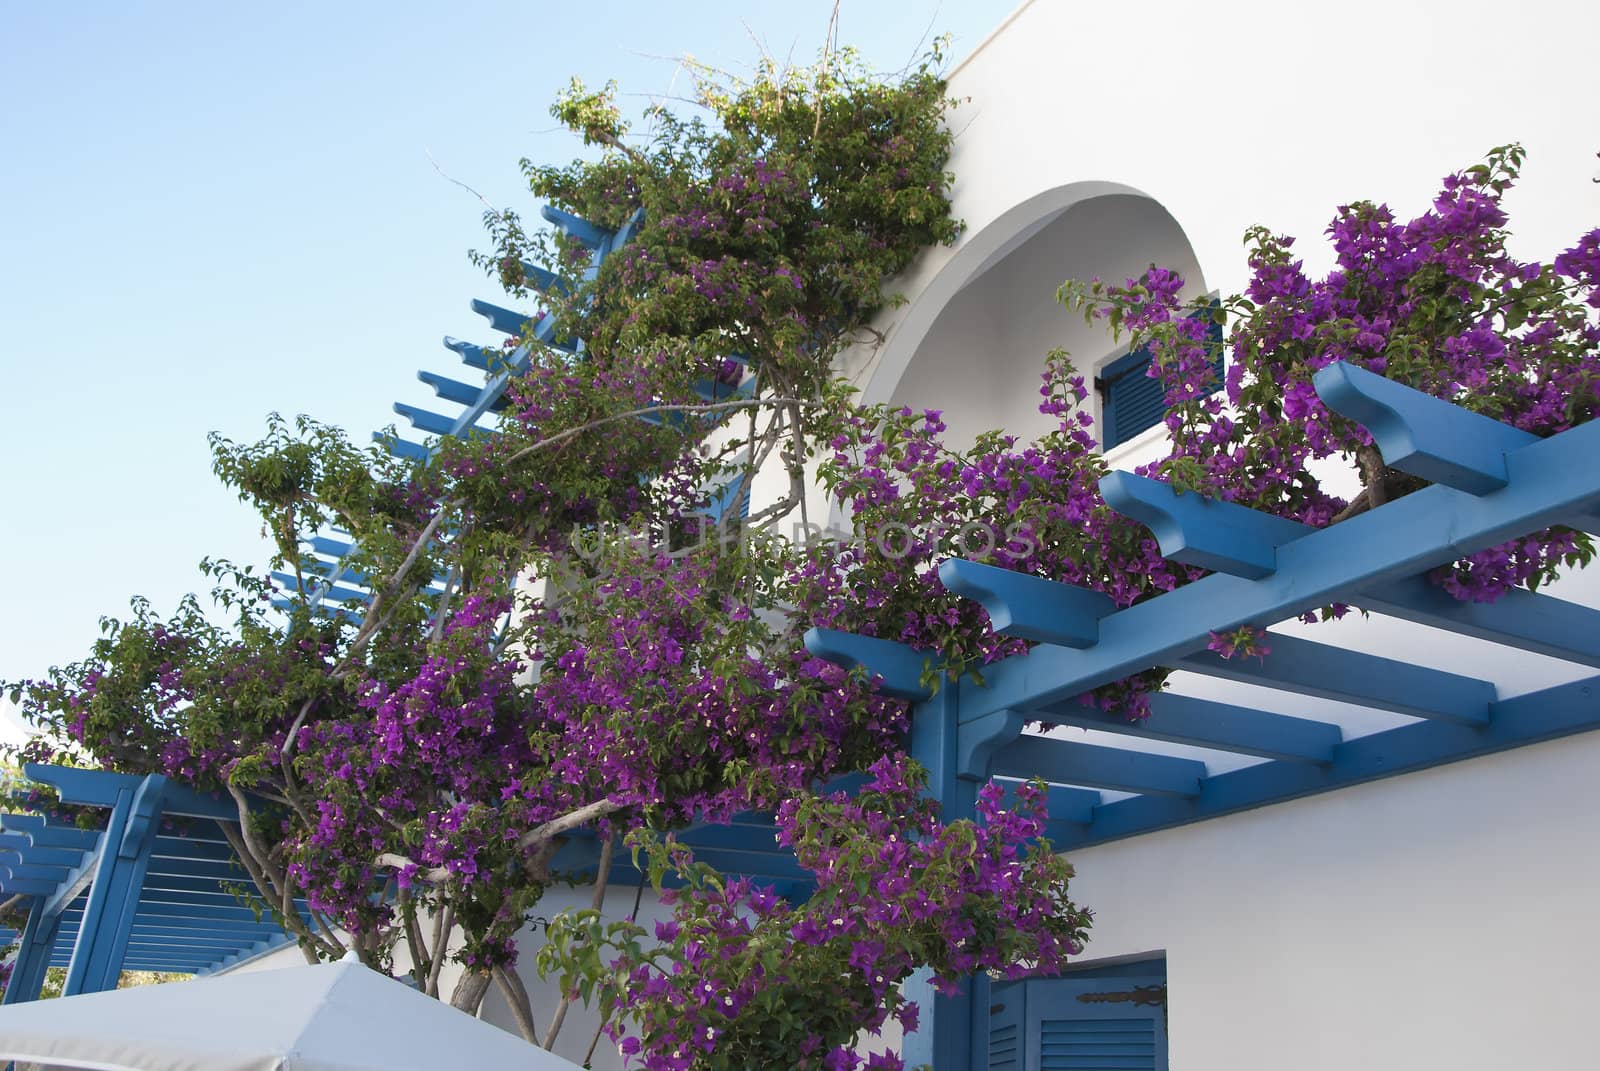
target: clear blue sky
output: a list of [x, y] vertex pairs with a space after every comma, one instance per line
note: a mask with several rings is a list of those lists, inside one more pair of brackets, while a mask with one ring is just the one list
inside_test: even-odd
[[[635, 105], [685, 82], [672, 59], [685, 53], [729, 69], [745, 69], [758, 55], [753, 36], [775, 54], [810, 60], [826, 30], [832, 0], [554, 3], [470, 1], [447, 4], [0, 3], [0, 405], [0, 554], [6, 565], [0, 619], [0, 679], [15, 680], [83, 656], [103, 614], [121, 614], [137, 592], [167, 612], [184, 592], [205, 586], [195, 564], [207, 554], [257, 561], [265, 548], [250, 514], [210, 476], [207, 432], [253, 440], [267, 412], [308, 413], [362, 436], [395, 420], [389, 404], [432, 397], [414, 377], [417, 368], [452, 369], [441, 335], [496, 341], [466, 302], [498, 291], [467, 262], [466, 250], [482, 243], [479, 202], [437, 174], [429, 158], [494, 202], [537, 215], [515, 165], [520, 157], [562, 162], [579, 150], [546, 110], [572, 74], [593, 85], [615, 77]], [[901, 69], [928, 31], [952, 33], [958, 60], [1005, 17], [1015, 0], [844, 0], [840, 36], [881, 69]]]

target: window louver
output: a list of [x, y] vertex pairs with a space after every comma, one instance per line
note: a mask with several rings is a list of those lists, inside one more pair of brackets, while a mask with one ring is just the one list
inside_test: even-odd
[[[1118, 1018], [1100, 1019], [1045, 1020], [1041, 1023], [1039, 1071], [1156, 1071], [1156, 1046], [1154, 1019]], [[991, 1071], [999, 1067], [991, 1060]]]

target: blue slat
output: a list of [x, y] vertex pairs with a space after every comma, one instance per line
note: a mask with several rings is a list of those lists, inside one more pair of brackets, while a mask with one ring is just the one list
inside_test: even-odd
[[1101, 622], [1101, 642], [1086, 651], [1047, 646], [984, 668], [988, 687], [972, 693], [971, 714], [1007, 708], [1031, 711], [1160, 664], [1168, 664], [1205, 646], [1210, 632], [1270, 623], [1454, 561], [1458, 557], [1558, 522], [1560, 518], [1600, 503], [1600, 471], [1580, 460], [1600, 455], [1600, 422], [1590, 422], [1523, 448], [1507, 458], [1511, 481], [1504, 490], [1479, 498], [1441, 486], [1432, 486], [1286, 545], [1278, 551], [1278, 572], [1259, 581], [1217, 574], [1115, 613]]
[[1321, 763], [1331, 761], [1333, 749], [1343, 740], [1339, 725], [1275, 714], [1245, 707], [1162, 692], [1149, 697], [1150, 715], [1143, 721], [1131, 721], [1119, 712], [1108, 712], [1074, 702], [1059, 704], [1040, 714], [1051, 722], [1132, 736], [1288, 761]]
[[432, 388], [438, 397], [464, 406], [472, 405], [477, 402], [483, 390], [483, 386], [464, 383], [426, 370], [419, 370], [417, 374], [418, 379]]
[[1461, 602], [1422, 577], [1383, 584], [1353, 597], [1351, 602], [1363, 609], [1591, 667], [1600, 669], [1600, 611], [1547, 595], [1514, 588], [1492, 603]]
[[985, 608], [994, 631], [1038, 642], [1081, 648], [1092, 646], [1098, 639], [1100, 620], [1116, 610], [1113, 600], [1101, 593], [972, 561], [951, 558], [939, 566], [939, 578], [947, 590], [979, 602]]
[[1173, 661], [1174, 667], [1238, 682], [1263, 685], [1305, 695], [1354, 703], [1415, 717], [1447, 720], [1467, 725], [1481, 725], [1488, 719], [1490, 706], [1498, 696], [1491, 682], [1275, 633], [1265, 639], [1271, 653], [1263, 658], [1240, 656], [1225, 660], [1215, 652], [1203, 651]]
[[928, 698], [931, 691], [921, 682], [931, 656], [893, 641], [871, 638], [829, 629], [812, 628], [804, 635], [804, 643], [810, 654], [849, 669], [859, 666], [867, 670], [869, 674], [884, 678], [879, 689], [885, 694], [898, 698], [918, 700]]
[[1327, 407], [1364, 426], [1372, 435], [1387, 466], [1428, 480], [1480, 496], [1499, 489], [1507, 483], [1506, 455], [1538, 441], [1532, 434], [1464, 409], [1371, 372], [1339, 361], [1316, 372], [1313, 383]]
[[[471, 299], [470, 304], [472, 311], [488, 319], [492, 329], [510, 336], [519, 337], [523, 335], [525, 325], [535, 318], [531, 315], [518, 312], [478, 299]], [[485, 368], [489, 365], [486, 359]]]
[[406, 418], [415, 428], [434, 435], [448, 435], [452, 433], [454, 422], [452, 418], [400, 402], [394, 402], [392, 408], [395, 413]]
[[1130, 792], [1191, 797], [1199, 794], [1201, 779], [1205, 777], [1205, 764], [1197, 761], [1035, 736], [1023, 736], [999, 748], [991, 760], [992, 775], [1019, 778], [1039, 777], [1054, 783]]
[[613, 237], [611, 233], [580, 217], [547, 205], [541, 209], [542, 217], [578, 241], [592, 249], [599, 250], [602, 245], [610, 244]]
[[1276, 569], [1278, 547], [1315, 532], [1315, 528], [1231, 503], [1208, 499], [1196, 493], [1177, 494], [1168, 484], [1126, 472], [1113, 472], [1099, 482], [1100, 493], [1112, 509], [1146, 526], [1156, 536], [1163, 556], [1186, 564], [1253, 579], [1264, 577]]
[[1196, 799], [1182, 800], [1135, 797], [1102, 806], [1087, 829], [1055, 846], [1065, 850], [1201, 820], [1526, 745], [1600, 727], [1600, 676], [1496, 702], [1489, 723], [1480, 730], [1439, 721], [1422, 721], [1344, 742], [1336, 748], [1332, 762], [1325, 766], [1271, 762], [1206, 778]]

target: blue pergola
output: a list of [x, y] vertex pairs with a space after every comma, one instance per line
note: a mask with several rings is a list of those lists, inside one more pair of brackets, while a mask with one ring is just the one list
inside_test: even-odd
[[3, 1003], [18, 1003], [38, 998], [47, 967], [66, 968], [65, 994], [113, 990], [123, 969], [206, 974], [293, 942], [283, 929], [242, 902], [233, 889], [251, 885], [217, 823], [239, 821], [234, 801], [203, 795], [158, 775], [142, 777], [53, 766], [28, 765], [24, 771], [31, 780], [55, 787], [63, 804], [106, 812], [97, 828], [87, 829], [49, 814], [0, 814], [0, 897], [26, 896], [29, 909]]
[[[487, 418], [505, 408], [505, 391], [513, 378], [527, 371], [535, 346], [553, 347], [581, 359], [585, 346], [583, 339], [557, 336], [555, 316], [523, 313], [478, 299], [470, 300], [470, 310], [486, 319], [491, 330], [523, 340], [510, 352], [445, 336], [442, 345], [459, 357], [462, 364], [486, 377], [481, 384], [466, 383], [427, 369], [417, 371], [417, 379], [432, 388], [438, 400], [456, 408], [445, 413], [402, 402], [392, 403], [395, 413], [405, 418], [415, 430], [438, 438], [432, 444], [420, 443], [382, 432], [372, 437], [397, 457], [425, 462], [437, 450], [437, 440], [493, 434]], [[559, 232], [591, 253], [577, 283], [527, 261], [521, 263], [525, 279], [534, 292], [559, 297], [596, 278], [604, 261], [634, 238], [645, 218], [640, 208], [619, 228], [612, 230], [547, 205], [541, 216]], [[346, 560], [356, 549], [345, 533], [334, 532], [312, 538], [307, 549], [318, 563], [309, 594], [313, 605], [332, 604], [359, 620], [361, 608], [372, 600], [367, 577]], [[708, 378], [697, 384], [697, 394], [704, 402], [723, 400], [753, 391], [754, 378], [749, 377], [736, 387]], [[714, 521], [748, 500], [735, 485], [716, 494], [707, 512]], [[300, 581], [290, 573], [274, 572], [272, 578], [287, 590], [295, 590]], [[274, 606], [287, 611], [291, 601], [275, 597]], [[676, 414], [640, 418], [656, 424]], [[444, 577], [437, 577], [430, 591], [441, 592]]]
[[[1426, 573], [1476, 551], [1557, 525], [1600, 534], [1600, 421], [1542, 439], [1341, 362], [1318, 372], [1314, 386], [1327, 406], [1369, 430], [1389, 467], [1429, 480], [1433, 486], [1321, 530], [1117, 471], [1100, 483], [1108, 505], [1152, 530], [1165, 557], [1212, 571], [1199, 581], [1120, 610], [1100, 593], [959, 558], [941, 563], [944, 586], [983, 605], [996, 631], [1037, 645], [984, 669], [984, 684], [947, 681], [934, 695], [925, 687], [927, 655], [895, 642], [826, 630], [808, 633], [809, 650], [842, 666], [863, 666], [891, 694], [913, 701], [912, 745], [949, 817], [971, 816], [978, 787], [992, 777], [1048, 781], [1056, 847], [1068, 850], [1156, 831], [1600, 727], [1600, 675], [1508, 698], [1489, 681], [1274, 632], [1265, 658], [1224, 659], [1207, 648], [1211, 635], [1245, 626], [1264, 628], [1334, 602], [1600, 670], [1600, 610], [1519, 589], [1488, 605], [1458, 601], [1427, 581]], [[1338, 724], [1173, 694], [1154, 695], [1149, 719], [1135, 722], [1076, 702], [1085, 692], [1158, 666], [1403, 715], [1405, 724], [1347, 740]], [[910, 1038], [906, 1061], [947, 1069], [987, 1066], [989, 983], [981, 975], [956, 999], [920, 992], [925, 1028]], [[1247, 758], [1251, 764], [1212, 773], [1205, 761], [1138, 749], [1140, 740], [1173, 742]], [[1109, 746], [1023, 733], [1032, 720], [1119, 734], [1130, 746]]]
[[[106, 810], [105, 826], [89, 831], [53, 817], [29, 814], [0, 814], [0, 898], [27, 897], [29, 918], [21, 934], [0, 928], [0, 947], [21, 937], [5, 1003], [36, 999], [48, 967], [67, 968], [66, 994], [114, 989], [122, 969], [207, 974], [294, 942], [282, 928], [241, 901], [233, 889], [251, 884], [217, 823], [239, 821], [234, 802], [205, 797], [159, 776], [143, 778], [58, 767], [28, 766], [28, 777], [56, 788], [65, 804]], [[526, 339], [508, 352], [445, 337], [444, 346], [486, 377], [478, 386], [423, 369], [417, 377], [459, 410], [450, 415], [399, 402], [393, 408], [417, 430], [440, 438], [492, 434], [487, 418], [504, 407], [504, 392], [513, 377], [527, 370], [534, 345], [553, 346], [581, 358], [584, 342], [555, 336], [553, 317], [528, 315], [475, 299], [470, 306], [497, 332]], [[771, 881], [793, 897], [805, 896], [809, 875], [773, 843], [770, 815], [746, 814], [726, 828], [695, 830], [686, 837], [701, 858], [721, 868]], [[309, 579], [308, 597], [323, 612], [344, 612], [357, 621], [372, 596], [366, 576], [347, 560], [356, 548], [343, 532], [315, 536], [307, 547], [319, 566]], [[547, 206], [545, 221], [592, 252], [580, 281], [593, 280], [607, 256], [633, 239], [644, 218], [641, 210], [615, 231]], [[557, 859], [560, 869], [580, 874], [595, 869], [599, 853], [592, 836], [580, 831]], [[525, 261], [523, 270], [534, 291], [555, 295], [571, 292], [575, 283]], [[384, 434], [373, 437], [401, 459], [425, 460], [438, 448]], [[753, 378], [735, 387], [709, 378], [696, 386], [700, 399], [713, 402], [753, 390]], [[717, 494], [708, 512], [715, 519], [745, 498], [732, 486]], [[288, 573], [273, 573], [275, 581], [293, 591], [301, 581]], [[181, 819], [181, 828], [161, 829], [170, 819]], [[294, 904], [310, 925], [306, 903]], [[442, 593], [442, 577], [429, 590]]]

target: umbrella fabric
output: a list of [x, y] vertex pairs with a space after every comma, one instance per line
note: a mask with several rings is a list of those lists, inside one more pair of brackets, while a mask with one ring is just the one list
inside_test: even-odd
[[572, 1071], [574, 1064], [352, 961], [81, 995], [0, 1007], [0, 1060], [93, 1071], [450, 1071], [461, 1068], [486, 1071]]

